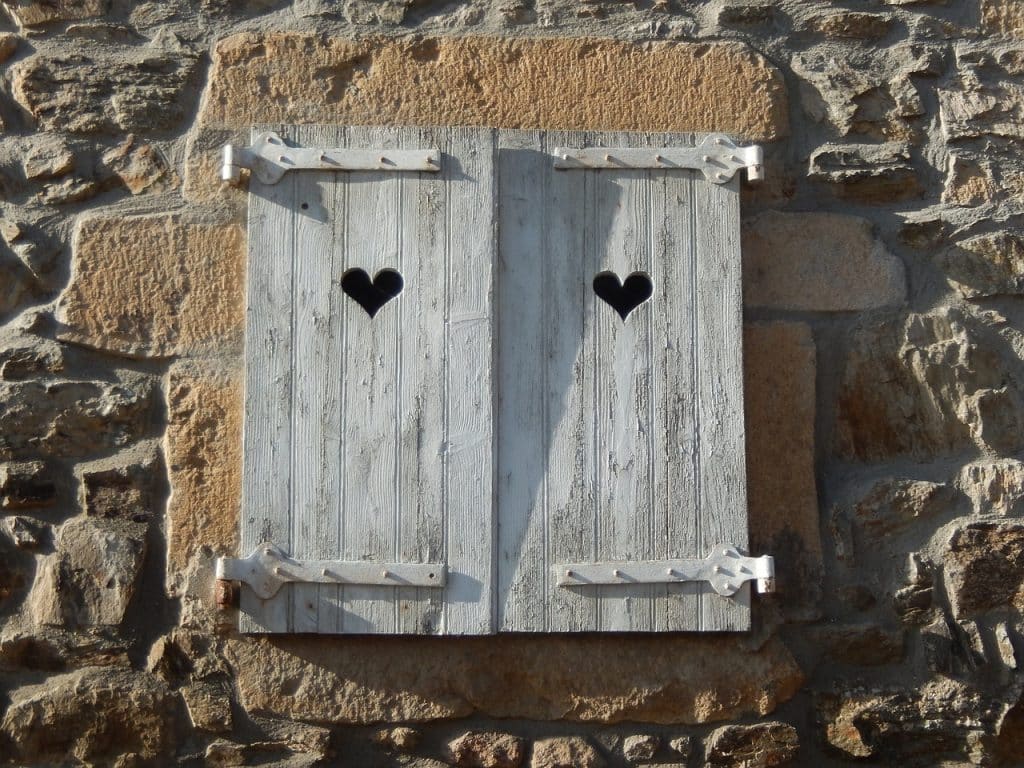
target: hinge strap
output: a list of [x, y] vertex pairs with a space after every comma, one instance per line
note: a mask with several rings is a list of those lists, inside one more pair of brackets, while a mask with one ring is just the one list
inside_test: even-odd
[[238, 581], [246, 584], [262, 599], [272, 598], [285, 583], [297, 583], [399, 587], [419, 587], [438, 588], [446, 586], [447, 567], [442, 564], [394, 563], [324, 560], [299, 560], [289, 557], [277, 545], [267, 543], [259, 545], [246, 559], [218, 558], [216, 565], [217, 580]]
[[717, 593], [724, 596], [732, 596], [748, 581], [755, 581], [759, 593], [774, 592], [774, 559], [770, 556], [750, 557], [742, 555], [734, 546], [717, 546], [706, 559], [688, 559], [561, 564], [552, 567], [559, 587], [582, 587], [592, 585], [658, 584], [688, 582], [708, 582]]
[[290, 170], [344, 171], [417, 171], [436, 172], [441, 169], [441, 152], [437, 149], [364, 149], [289, 147], [278, 133], [268, 132], [259, 135], [250, 147], [237, 147], [228, 143], [223, 150], [222, 180], [234, 183], [239, 182], [241, 168], [250, 169], [261, 182], [268, 185], [275, 184]]
[[666, 170], [687, 169], [701, 171], [708, 182], [723, 184], [731, 180], [737, 170], [746, 169], [748, 181], [763, 180], [763, 149], [756, 145], [740, 147], [727, 136], [720, 134], [708, 135], [697, 147], [645, 148], [607, 148], [595, 147], [582, 149], [558, 148], [554, 150], [554, 168], [565, 170], [612, 169], [655, 169]]

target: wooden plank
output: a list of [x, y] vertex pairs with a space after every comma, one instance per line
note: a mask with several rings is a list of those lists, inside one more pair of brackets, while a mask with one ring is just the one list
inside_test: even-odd
[[[291, 556], [304, 560], [327, 560], [335, 555], [338, 539], [338, 495], [340, 436], [339, 413], [340, 375], [340, 345], [338, 307], [341, 296], [334, 274], [337, 175], [327, 172], [303, 171], [294, 173], [294, 289], [293, 293], [294, 335], [292, 449]], [[330, 606], [336, 603], [337, 586], [312, 584], [295, 584], [292, 588], [292, 631], [311, 633], [334, 630], [336, 619]], [[338, 146], [342, 140], [336, 129], [317, 126], [294, 128], [294, 140], [302, 146]], [[320, 612], [324, 606], [323, 628]]]
[[[249, 196], [249, 257], [247, 285], [247, 310], [245, 396], [243, 451], [245, 458], [242, 501], [243, 519], [240, 540], [243, 555], [247, 555], [260, 543], [273, 542], [287, 551], [291, 544], [290, 506], [291, 498], [291, 431], [293, 340], [292, 300], [294, 235], [292, 212], [295, 192], [294, 177], [268, 187], [253, 179]], [[243, 632], [283, 632], [289, 630], [291, 587], [286, 585], [272, 600], [260, 600], [245, 586], [241, 591], [239, 630]]]
[[[585, 414], [580, 383], [586, 379], [583, 351], [584, 320], [594, 296], [584, 269], [586, 255], [584, 219], [588, 175], [578, 173], [548, 172], [543, 201], [544, 222], [542, 275], [545, 290], [542, 314], [546, 340], [541, 349], [544, 373], [545, 445], [547, 488], [545, 513], [547, 549], [544, 565], [548, 580], [546, 594], [547, 610], [546, 631], [575, 631], [595, 629], [596, 597], [584, 590], [559, 587], [551, 576], [551, 565], [591, 558], [593, 550], [594, 493], [586, 479], [583, 435]], [[562, 133], [548, 132], [543, 138], [546, 150], [556, 146], [582, 147], [588, 142], [588, 135], [582, 132]]]
[[[716, 545], [730, 543], [745, 551], [747, 544], [747, 522], [743, 393], [741, 264], [739, 238], [739, 191], [737, 178], [726, 185], [695, 183], [695, 229], [698, 320], [695, 334], [698, 365], [697, 386], [699, 421], [699, 489], [700, 509], [698, 543], [703, 557]], [[701, 629], [711, 631], [749, 629], [749, 585], [732, 598], [722, 598], [705, 586], [702, 597]]]
[[[625, 321], [605, 301], [597, 301], [591, 329], [596, 396], [596, 431], [595, 435], [598, 561], [649, 559], [653, 553], [650, 539], [652, 508], [651, 469], [650, 314], [661, 309], [649, 300], [635, 309]], [[651, 273], [650, 170], [594, 171], [596, 189], [590, 225], [594, 235], [591, 271], [585, 276], [588, 281], [609, 269], [623, 281], [633, 272]], [[599, 629], [610, 631], [649, 630], [652, 624], [651, 587], [644, 585], [599, 587], [600, 611]], [[649, 136], [608, 135], [609, 147], [628, 142], [648, 143]]]
[[[408, 175], [402, 182], [402, 251], [400, 259], [407, 289], [403, 292], [403, 328], [400, 336], [402, 368], [399, 397], [399, 478], [398, 561], [413, 563], [435, 563], [443, 561], [443, 465], [440, 459], [443, 435], [444, 355], [445, 285], [442, 268], [446, 241], [446, 217], [447, 181], [440, 173]], [[404, 634], [434, 634], [443, 631], [443, 590], [405, 588], [397, 590], [398, 631]], [[409, 146], [442, 146], [448, 144], [445, 130], [413, 129], [402, 133], [401, 142]]]
[[[349, 295], [343, 303], [346, 329], [343, 352], [344, 390], [342, 438], [344, 474], [340, 559], [388, 562], [395, 556], [397, 544], [398, 490], [398, 409], [403, 302], [401, 294], [372, 316]], [[372, 280], [382, 269], [401, 269], [402, 238], [401, 174], [387, 172], [354, 172], [347, 175], [346, 245], [341, 270], [363, 269]], [[397, 629], [393, 591], [376, 587], [345, 586], [343, 594], [342, 631], [348, 633], [391, 633]], [[397, 140], [395, 129], [349, 128], [349, 146], [386, 146]]]
[[[664, 521], [656, 539], [656, 557], [671, 559], [702, 556], [697, 543], [698, 501], [696, 496], [697, 450], [697, 418], [695, 388], [696, 353], [693, 336], [697, 309], [695, 274], [697, 254], [693, 234], [693, 186], [705, 183], [698, 172], [663, 172], [664, 194], [664, 255], [658, 270], [662, 294], [673, 299], [666, 304], [666, 313], [656, 316], [655, 380], [661, 391], [656, 398], [661, 413], [655, 435], [657, 440], [655, 452], [657, 459], [655, 498], [659, 500], [658, 517]], [[691, 584], [666, 584], [663, 601], [656, 608], [656, 628], [666, 630], [698, 630], [700, 626], [700, 603], [703, 585]], [[693, 142], [693, 136], [683, 136], [678, 141], [688, 144]]]
[[452, 128], [452, 148], [460, 148], [444, 158], [444, 175], [448, 179], [447, 242], [445, 268], [447, 307], [445, 350], [446, 388], [445, 406], [446, 420], [444, 447], [445, 473], [446, 553], [450, 576], [445, 596], [445, 630], [447, 634], [480, 634], [494, 632], [493, 587], [494, 483], [492, 401], [492, 264], [495, 250], [494, 209], [494, 133], [488, 130]]

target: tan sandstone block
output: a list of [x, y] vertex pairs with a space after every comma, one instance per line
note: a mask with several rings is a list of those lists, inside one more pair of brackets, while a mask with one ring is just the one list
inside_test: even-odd
[[981, 9], [983, 30], [991, 34], [998, 34], [1016, 37], [1024, 37], [1024, 5], [1018, 0], [982, 0]]
[[71, 282], [59, 302], [60, 337], [92, 347], [135, 356], [165, 356], [191, 352], [210, 345], [241, 340], [243, 324], [243, 280], [245, 257], [245, 237], [240, 225], [214, 225], [187, 221], [176, 215], [105, 218], [98, 217], [82, 220], [76, 232]]
[[103, 16], [107, 12], [110, 0], [5, 0], [5, 4], [18, 23], [25, 27], [39, 26], [51, 22], [78, 20]]
[[744, 299], [747, 306], [781, 309], [822, 311], [851, 311], [902, 304], [906, 296], [905, 266], [874, 237], [872, 223], [859, 217], [830, 213], [783, 213], [768, 210], [746, 223], [743, 228]]
[[353, 40], [293, 33], [243, 33], [221, 40], [215, 48], [210, 79], [198, 121], [200, 138], [194, 142], [186, 173], [186, 193], [192, 200], [215, 195], [219, 186], [206, 132], [247, 129], [254, 123], [318, 123], [412, 125], [473, 125], [515, 128], [670, 131], [722, 131], [753, 141], [772, 141], [788, 135], [788, 108], [783, 76], [768, 60], [744, 44], [655, 42], [639, 44], [603, 39], [573, 38], [522, 39], [488, 37]]
[[480, 714], [489, 717], [606, 722], [700, 723], [767, 714], [796, 693], [804, 678], [783, 642], [773, 639], [754, 652], [738, 637], [697, 637], [675, 634], [654, 636], [501, 636], [484, 638], [376, 637], [263, 638], [236, 637], [226, 642], [225, 653], [235, 672], [240, 701], [247, 710], [322, 723], [415, 722]]
[[803, 323], [779, 322], [746, 326], [744, 337], [745, 375], [745, 406], [747, 431], [748, 504], [752, 553], [756, 555], [769, 554], [775, 557], [779, 590], [786, 611], [791, 615], [813, 612], [818, 593], [814, 587], [821, 572], [822, 558], [814, 453], [816, 373], [816, 351], [810, 328]]
[[202, 547], [209, 547], [217, 555], [235, 554], [237, 550], [241, 492], [243, 388], [241, 359], [234, 366], [231, 361], [188, 360], [173, 363], [168, 374], [168, 424], [166, 434], [166, 448], [171, 490], [167, 513], [168, 561], [167, 585], [170, 593], [176, 593], [183, 583], [185, 569]]

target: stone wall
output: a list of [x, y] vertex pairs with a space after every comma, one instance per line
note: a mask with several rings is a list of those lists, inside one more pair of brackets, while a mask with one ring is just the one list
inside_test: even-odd
[[[166, 0], [1, 0], [0, 34], [0, 759], [14, 765], [679, 766], [874, 765], [1011, 765], [1024, 763], [1022, 683], [1024, 554], [1024, 9], [1015, 0], [567, 0]], [[743, 191], [747, 430], [752, 550], [777, 557], [779, 592], [756, 600], [755, 631], [737, 636], [254, 639], [238, 635], [212, 601], [212, 562], [237, 550], [246, 195], [217, 181], [218, 148], [264, 121], [496, 125], [503, 127], [724, 131], [765, 144], [767, 181]]]

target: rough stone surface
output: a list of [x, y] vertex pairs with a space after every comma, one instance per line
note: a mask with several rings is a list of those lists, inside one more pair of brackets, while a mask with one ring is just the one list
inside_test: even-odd
[[1002, 427], [1008, 421], [1020, 420], [1019, 394], [1007, 386], [1003, 364], [998, 354], [975, 336], [962, 313], [954, 309], [922, 314], [914, 313], [857, 329], [850, 341], [850, 352], [839, 397], [836, 429], [837, 447], [841, 455], [864, 460], [878, 460], [898, 455], [923, 456], [945, 455], [973, 444], [989, 449], [993, 440], [1015, 439], [1013, 430]]
[[891, 142], [883, 144], [828, 144], [817, 149], [810, 155], [809, 176], [814, 179], [826, 182], [834, 193], [841, 198], [864, 202], [874, 202], [884, 200], [902, 200], [918, 196], [923, 191], [912, 163], [908, 147], [901, 142]]
[[[763, 57], [743, 45], [658, 43], [634, 46], [615, 41], [562, 38], [544, 39], [443, 38], [419, 40], [351, 40], [282, 33], [269, 35], [241, 34], [217, 43], [210, 80], [198, 121], [209, 128], [242, 128], [258, 122], [297, 122], [491, 125], [512, 128], [555, 127], [565, 129], [728, 130], [751, 140], [772, 140], [788, 134], [786, 100], [779, 72]], [[579, 99], [578, 93], [599, 90], [600, 99]], [[427, 90], [407, 89], [408, 82], [431, 83]]]
[[983, 28], [989, 33], [1020, 38], [1024, 37], [1024, 8], [1018, 3], [1013, 0], [981, 0], [981, 8]]
[[605, 765], [605, 761], [593, 746], [581, 737], [546, 738], [535, 742], [529, 768], [601, 768]]
[[940, 514], [951, 506], [955, 493], [951, 485], [907, 478], [887, 478], [876, 482], [853, 504], [851, 515], [858, 529], [872, 547], [886, 537], [899, 532], [916, 523], [927, 520]]
[[104, 15], [109, 8], [110, 0], [4, 0], [4, 4], [21, 26], [32, 27], [53, 22], [92, 18]]
[[86, 381], [61, 381], [49, 383], [34, 381], [10, 383], [0, 382], [0, 460], [33, 458], [38, 456], [61, 457], [81, 457], [129, 444], [144, 435], [152, 419], [153, 395], [152, 384], [147, 380], [129, 380], [116, 384]]
[[129, 603], [135, 593], [146, 549], [145, 528], [139, 524], [106, 522], [90, 519], [76, 519], [63, 524], [57, 537], [56, 552], [40, 564], [29, 600], [34, 620], [39, 624], [71, 627], [116, 626], [122, 622]]
[[648, 734], [629, 735], [623, 740], [622, 749], [623, 757], [632, 762], [649, 762], [655, 755], [660, 745], [660, 740], [657, 736]]
[[60, 301], [58, 317], [62, 324], [61, 337], [97, 348], [138, 356], [166, 356], [196, 349], [210, 343], [239, 340], [242, 326], [242, 295], [245, 243], [241, 229], [235, 225], [218, 226], [189, 222], [174, 214], [142, 217], [85, 219], [79, 226], [75, 240], [72, 281]]
[[984, 461], [964, 466], [958, 480], [958, 487], [971, 501], [975, 515], [1021, 516], [1024, 512], [1024, 462], [1014, 459]]
[[56, 490], [53, 480], [44, 463], [40, 461], [18, 462], [0, 465], [0, 509], [11, 510], [48, 506], [54, 503], [56, 496]]
[[446, 759], [458, 766], [469, 768], [518, 768], [522, 763], [526, 754], [526, 742], [522, 739], [505, 733], [470, 731], [450, 741], [446, 749]]
[[219, 554], [234, 555], [237, 549], [241, 486], [241, 446], [242, 374], [238, 367], [210, 361], [184, 361], [173, 364], [168, 375], [168, 401], [167, 460], [172, 490], [167, 512], [169, 549], [167, 583], [172, 592], [181, 587], [183, 571], [202, 546], [210, 546]]
[[11, 756], [62, 764], [129, 765], [166, 757], [173, 751], [174, 696], [160, 681], [144, 673], [93, 667], [54, 676], [39, 684], [22, 687], [12, 693], [0, 726], [0, 732], [7, 738]]
[[1002, 295], [1019, 295], [1024, 293], [1024, 235], [1012, 232], [1000, 232], [994, 234], [976, 236], [944, 250], [939, 256], [938, 261], [951, 285], [965, 298], [972, 299]]
[[729, 725], [717, 729], [710, 734], [705, 745], [706, 760], [708, 765], [750, 768], [765, 768], [791, 763], [799, 748], [798, 734], [793, 726], [780, 722], [766, 722], [749, 726]]
[[164, 36], [154, 45], [124, 52], [117, 60], [96, 56], [87, 48], [52, 56], [39, 54], [15, 66], [13, 74], [12, 92], [15, 99], [35, 120], [40, 129], [78, 133], [116, 133], [173, 129], [178, 126], [187, 114], [187, 99], [183, 98], [184, 90], [191, 85], [198, 70], [199, 56], [171, 36]]
[[796, 310], [849, 311], [901, 304], [906, 298], [906, 284], [903, 264], [875, 238], [871, 222], [855, 216], [820, 213], [790, 214], [768, 211], [747, 222], [743, 229], [744, 299], [746, 306]]
[[801, 323], [748, 324], [744, 336], [745, 374], [745, 409], [747, 424], [748, 509], [752, 551], [775, 554], [778, 588], [788, 596], [785, 607], [792, 614], [811, 615], [819, 596], [813, 585], [818, 583], [822, 565], [822, 555], [817, 488], [815, 474], [815, 426], [816, 352], [810, 328]]
[[154, 454], [143, 461], [125, 465], [122, 459], [100, 462], [82, 471], [80, 490], [82, 507], [88, 516], [140, 523], [149, 522], [157, 512], [158, 492], [156, 486], [162, 468], [160, 460]]
[[183, 687], [180, 692], [187, 708], [191, 722], [195, 728], [212, 733], [226, 733], [231, 731], [233, 726], [232, 703], [222, 682], [198, 682]]
[[129, 190], [134, 195], [150, 192], [163, 192], [178, 185], [177, 175], [169, 168], [166, 158], [152, 145], [139, 143], [134, 136], [129, 136], [116, 147], [104, 153], [101, 159], [101, 175], [109, 179], [114, 179]]
[[[240, 699], [247, 709], [320, 722], [365, 723], [430, 720], [466, 716], [475, 712], [495, 717], [610, 722], [698, 723], [719, 721], [745, 714], [766, 714], [795, 693], [803, 677], [784, 645], [773, 639], [756, 652], [745, 650], [735, 638], [710, 639], [687, 637], [570, 638], [553, 636], [541, 638], [468, 638], [455, 645], [438, 638], [314, 640], [286, 638], [273, 642], [241, 638], [227, 642], [225, 651], [236, 676]], [[701, 665], [679, 665], [678, 658], [704, 658]], [[635, 658], [644, 658], [644, 674], [638, 677]]]
[[956, 529], [950, 538], [944, 560], [944, 569], [949, 597], [956, 617], [969, 617], [989, 611], [1012, 607], [1021, 610], [1024, 606], [1024, 525], [1017, 523], [988, 523], [978, 522]]

